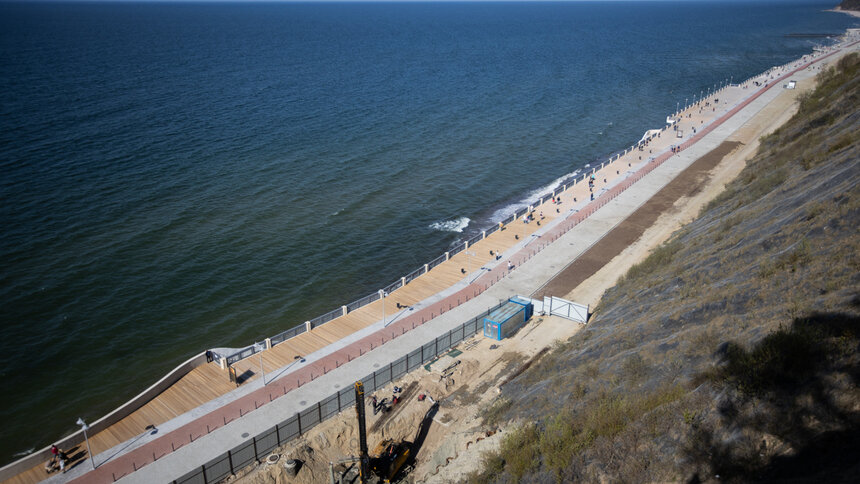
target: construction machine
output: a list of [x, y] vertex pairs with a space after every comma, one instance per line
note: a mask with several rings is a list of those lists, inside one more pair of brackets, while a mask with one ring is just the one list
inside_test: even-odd
[[[413, 442], [405, 441], [395, 442], [391, 439], [385, 439], [378, 443], [371, 453], [368, 449], [366, 430], [364, 390], [362, 381], [356, 381], [355, 386], [355, 406], [358, 425], [359, 455], [355, 457], [350, 457], [340, 460], [339, 463], [358, 462], [359, 477], [361, 484], [372, 484], [396, 482], [396, 478], [402, 473], [408, 472], [409, 464], [414, 463], [414, 457], [427, 434], [429, 423], [439, 405], [435, 402], [423, 419]], [[334, 463], [330, 463], [331, 483], [335, 484], [334, 473]]]

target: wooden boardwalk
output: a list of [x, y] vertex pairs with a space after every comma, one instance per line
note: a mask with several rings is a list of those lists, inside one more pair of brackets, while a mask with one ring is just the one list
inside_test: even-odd
[[[556, 218], [567, 216], [570, 209], [590, 199], [589, 184], [584, 181], [569, 187], [560, 195], [562, 203], [548, 202], [534, 208], [535, 220], [529, 223], [516, 220], [464, 250], [385, 297], [281, 343], [261, 353], [267, 380], [280, 377], [290, 372], [275, 372], [294, 362], [297, 357], [308, 355], [382, 320], [383, 304], [386, 321], [394, 319], [400, 312], [396, 305], [413, 305], [463, 282], [470, 270], [473, 279], [478, 276], [477, 272], [483, 265], [496, 260], [493, 254], [502, 253], [527, 240], [537, 231]], [[235, 389], [235, 385], [229, 381], [228, 373], [215, 361], [194, 369], [158, 396], [112, 426], [90, 437], [90, 444], [95, 455], [136, 438], [156, 427]], [[634, 149], [595, 174], [595, 195], [641, 163], [646, 162], [650, 156], [680, 142], [671, 129], [663, 132], [661, 138], [654, 138], [643, 151]], [[751, 92], [732, 86], [719, 94], [721, 100], [716, 111], [692, 107], [682, 114], [681, 129], [686, 130], [701, 126], [725, 112], [727, 108]], [[238, 374], [245, 377], [245, 382], [259, 378], [260, 358], [256, 355], [233, 364]], [[49, 477], [41, 464], [4, 482], [18, 484], [37, 483]], [[74, 454], [72, 465], [90, 466], [88, 457], [81, 451]], [[82, 441], [78, 449], [85, 449]]]

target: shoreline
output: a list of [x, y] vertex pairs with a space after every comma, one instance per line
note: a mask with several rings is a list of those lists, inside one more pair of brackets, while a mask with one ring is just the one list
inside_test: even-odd
[[846, 14], [855, 18], [860, 18], [860, 11], [850, 10], [844, 10], [837, 6], [836, 8], [830, 9], [825, 10], [825, 11], [830, 12], [836, 12]]
[[[515, 220], [511, 222], [516, 222], [516, 220]], [[580, 180], [580, 184], [581, 182], [583, 180]]]

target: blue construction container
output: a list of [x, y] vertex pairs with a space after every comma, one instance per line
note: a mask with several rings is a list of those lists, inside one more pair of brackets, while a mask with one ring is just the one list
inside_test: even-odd
[[510, 302], [524, 306], [526, 309], [525, 317], [525, 321], [527, 321], [532, 317], [533, 313], [533, 309], [534, 307], [532, 302], [528, 300], [517, 297], [514, 297], [508, 300]]
[[512, 298], [509, 302], [484, 318], [484, 336], [498, 340], [509, 337], [513, 334], [528, 321], [533, 312], [533, 305], [529, 302], [516, 298]]

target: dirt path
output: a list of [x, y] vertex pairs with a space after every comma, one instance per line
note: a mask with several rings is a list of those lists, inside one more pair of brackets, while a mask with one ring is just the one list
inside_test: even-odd
[[708, 177], [697, 191], [691, 196], [683, 196], [676, 201], [673, 206], [665, 210], [637, 240], [630, 244], [595, 272], [591, 272], [578, 286], [571, 288], [565, 293], [555, 293], [561, 297], [594, 306], [598, 303], [604, 291], [615, 284], [618, 277], [623, 274], [633, 265], [643, 260], [651, 250], [666, 240], [684, 224], [694, 219], [705, 204], [723, 191], [725, 185], [735, 178], [746, 165], [747, 160], [753, 157], [759, 146], [759, 138], [773, 131], [786, 122], [796, 111], [795, 99], [798, 95], [811, 88], [813, 81], [808, 80], [798, 83], [797, 89], [793, 91], [786, 91], [728, 138], [726, 142], [737, 142], [743, 145], [731, 152], [713, 169], [707, 173]]
[[737, 141], [725, 141], [716, 148], [700, 158], [682, 172], [634, 212], [609, 232], [597, 243], [561, 271], [541, 289], [537, 293], [536, 297], [567, 295], [641, 237], [657, 220], [662, 215], [672, 209], [677, 201], [686, 197], [691, 197], [702, 190], [705, 184], [710, 178], [710, 172], [729, 154], [742, 144]]

